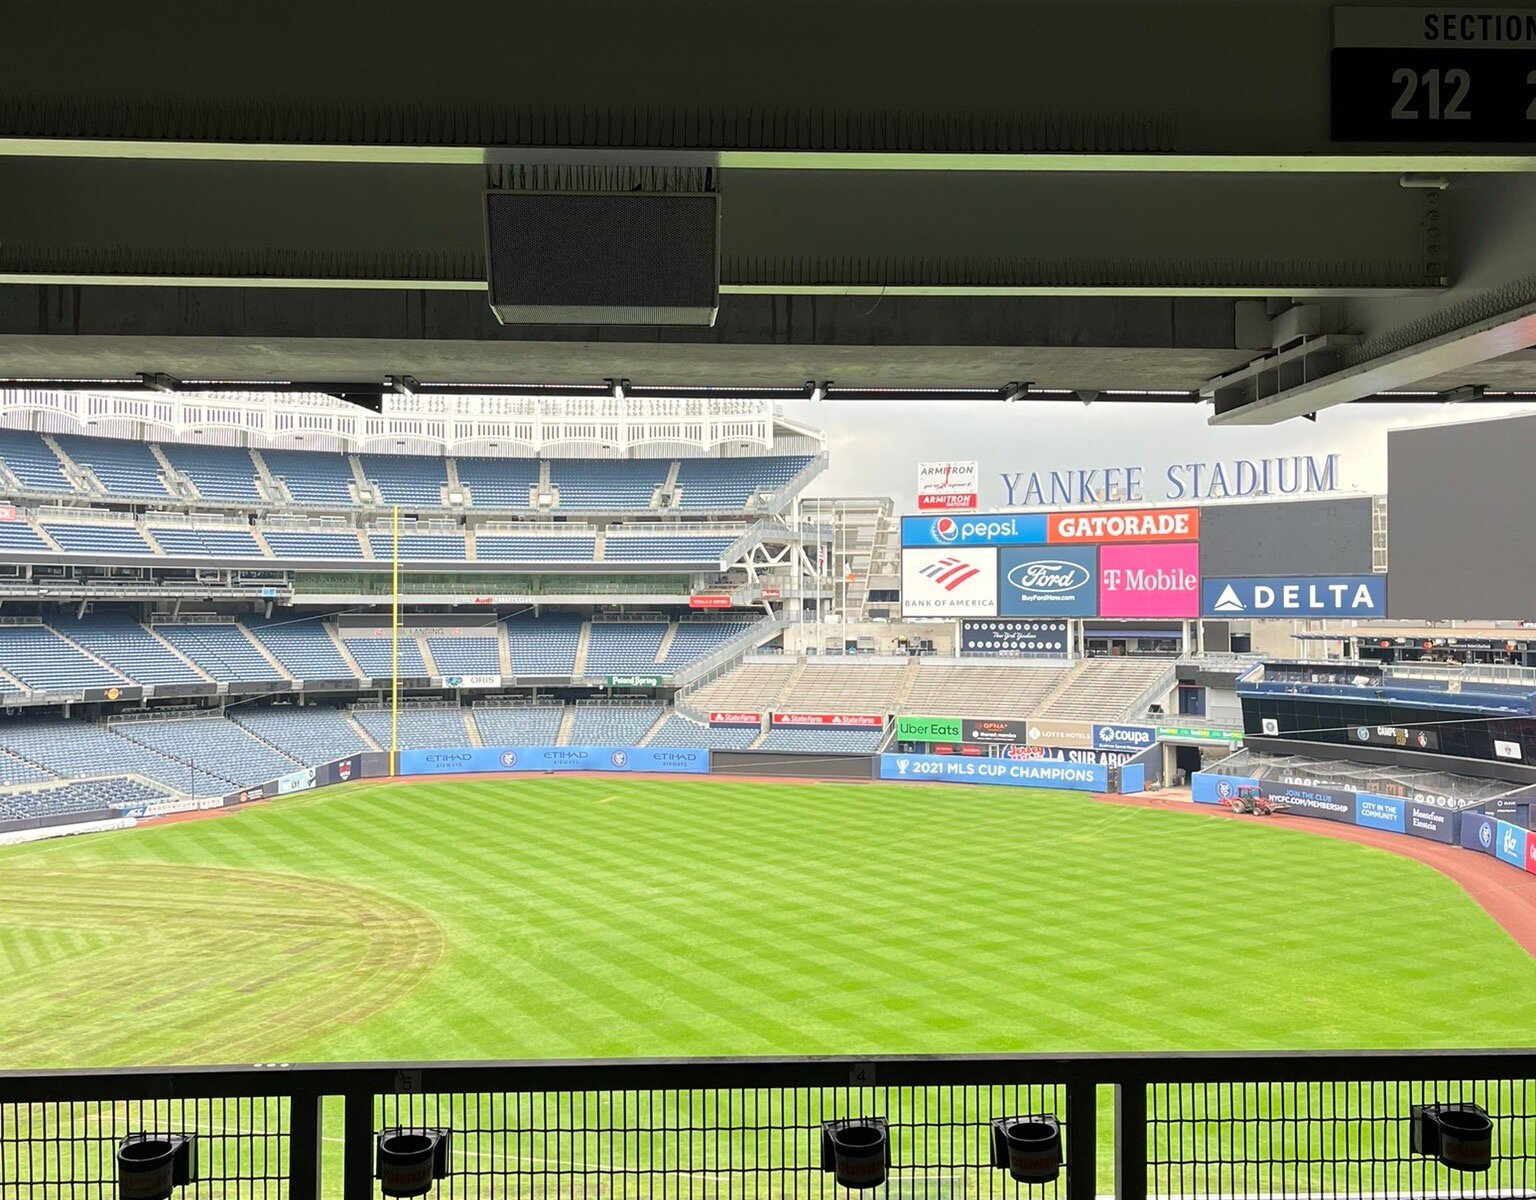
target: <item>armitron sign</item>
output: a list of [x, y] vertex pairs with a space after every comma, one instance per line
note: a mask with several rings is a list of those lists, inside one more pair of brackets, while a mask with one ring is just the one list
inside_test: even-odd
[[975, 461], [920, 462], [918, 469], [917, 503], [920, 511], [971, 511], [978, 507], [979, 464]]

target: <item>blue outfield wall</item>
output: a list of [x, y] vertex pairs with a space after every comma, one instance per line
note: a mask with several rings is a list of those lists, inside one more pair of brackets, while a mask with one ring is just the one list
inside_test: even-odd
[[977, 758], [947, 755], [881, 754], [879, 764], [879, 778], [883, 780], [909, 780], [994, 786], [1033, 787], [1104, 792], [1108, 790], [1108, 768], [1101, 764], [1082, 764], [1043, 760], [1020, 760], [986, 757]]
[[405, 775], [472, 773], [524, 773], [571, 772], [706, 774], [709, 769], [709, 752], [705, 749], [673, 749], [669, 748], [527, 745], [439, 750], [406, 750], [399, 753], [399, 773]]

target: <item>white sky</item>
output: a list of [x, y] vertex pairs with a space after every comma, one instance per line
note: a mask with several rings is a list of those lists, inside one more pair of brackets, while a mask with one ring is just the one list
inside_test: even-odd
[[827, 431], [830, 468], [810, 494], [854, 496], [885, 495], [896, 497], [898, 512], [914, 512], [916, 464], [925, 460], [978, 460], [982, 509], [1004, 506], [1008, 496], [999, 476], [1005, 473], [1132, 465], [1146, 467], [1144, 492], [1149, 503], [1163, 500], [1163, 471], [1169, 464], [1339, 453], [1339, 484], [1343, 490], [1377, 494], [1387, 489], [1387, 430], [1415, 425], [1454, 423], [1533, 411], [1530, 406], [1361, 405], [1326, 409], [1315, 424], [1300, 419], [1273, 426], [1212, 429], [1206, 405], [1148, 405], [1101, 402], [1088, 409], [1074, 403], [835, 402], [815, 404], [784, 403], [784, 415]]

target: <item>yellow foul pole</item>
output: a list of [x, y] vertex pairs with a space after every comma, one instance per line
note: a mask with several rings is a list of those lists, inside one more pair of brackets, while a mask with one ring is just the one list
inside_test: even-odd
[[400, 510], [398, 505], [392, 508], [392, 631], [391, 708], [389, 762], [389, 774], [398, 774], [399, 665], [400, 609]]

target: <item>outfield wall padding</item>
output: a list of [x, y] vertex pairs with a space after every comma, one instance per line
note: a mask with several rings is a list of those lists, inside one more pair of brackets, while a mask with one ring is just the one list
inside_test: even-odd
[[715, 774], [839, 780], [868, 780], [876, 776], [878, 755], [866, 753], [851, 754], [732, 750], [715, 750], [709, 751], [710, 773]]

